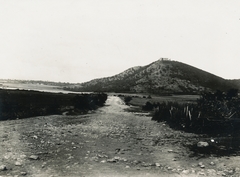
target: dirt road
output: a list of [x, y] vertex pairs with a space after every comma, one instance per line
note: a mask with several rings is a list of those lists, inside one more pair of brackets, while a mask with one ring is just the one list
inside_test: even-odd
[[199, 141], [199, 137], [193, 134], [173, 130], [163, 123], [158, 123], [151, 121], [151, 117], [144, 114], [135, 113], [126, 111], [129, 107], [123, 104], [120, 98], [111, 96], [107, 101], [106, 105], [98, 110], [87, 115], [73, 116], [60, 116], [58, 115], [0, 122], [0, 140], [1, 144], [0, 151], [0, 176], [32, 176], [36, 177], [49, 176], [86, 176], [100, 177], [111, 176], [167, 176], [171, 177], [176, 176], [240, 176], [240, 160], [239, 156], [224, 157], [208, 156], [191, 156], [192, 152], [185, 146]]

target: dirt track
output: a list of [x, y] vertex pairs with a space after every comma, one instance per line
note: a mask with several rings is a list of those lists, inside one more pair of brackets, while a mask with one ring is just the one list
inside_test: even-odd
[[199, 141], [199, 139], [196, 135], [172, 130], [165, 124], [151, 121], [151, 117], [126, 111], [129, 107], [123, 104], [121, 100], [117, 97], [109, 97], [105, 106], [94, 112], [87, 115], [75, 116], [52, 116], [38, 117], [26, 119], [0, 122], [0, 140], [1, 144], [0, 151], [0, 176], [67, 176], [148, 176], [240, 176], [240, 156], [224, 157], [188, 157], [192, 153], [184, 146]]

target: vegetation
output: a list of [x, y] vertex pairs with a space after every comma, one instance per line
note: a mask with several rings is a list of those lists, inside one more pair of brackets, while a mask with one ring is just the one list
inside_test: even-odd
[[147, 111], [151, 111], [155, 108], [158, 108], [160, 105], [159, 101], [158, 103], [153, 102], [155, 103], [152, 103], [148, 101], [147, 101], [145, 105], [143, 107], [142, 105], [142, 110]]
[[144, 107], [147, 103], [148, 102], [152, 104], [153, 105], [151, 110], [150, 111], [154, 108], [156, 104], [166, 102], [175, 102], [175, 101], [182, 104], [185, 103], [196, 103], [197, 99], [201, 96], [197, 95], [180, 95], [162, 96], [152, 96], [152, 98], [150, 99], [145, 96], [144, 96], [138, 95], [140, 96], [132, 96], [132, 99], [129, 104], [134, 105], [132, 106], [137, 106]]
[[132, 97], [130, 96], [125, 96], [124, 99], [125, 104], [127, 104], [127, 106], [132, 99]]
[[[226, 91], [234, 87], [236, 87], [236, 84], [233, 82], [229, 82], [229, 80], [224, 79], [215, 75], [202, 70], [192, 66], [179, 62], [175, 62], [167, 61], [165, 62], [171, 64], [172, 70], [171, 77], [173, 78], [178, 77], [179, 79], [186, 80], [193, 84], [197, 86], [201, 86], [205, 88], [209, 89], [213, 91], [218, 89]], [[179, 74], [179, 71], [181, 71], [181, 74]], [[187, 88], [182, 88], [183, 90]]]
[[238, 91], [235, 89], [231, 89], [226, 93], [219, 91], [214, 92], [216, 93], [203, 93], [199, 99], [198, 99], [196, 104], [193, 103], [189, 104], [180, 104], [176, 102], [160, 103], [159, 104], [152, 119], [158, 121], [166, 121], [171, 127], [197, 133], [220, 134], [218, 133], [230, 134], [234, 133], [239, 129], [240, 125], [240, 100], [238, 96]]
[[100, 106], [103, 106], [107, 98], [107, 95], [102, 93], [94, 94], [74, 94], [52, 93], [34, 91], [14, 90], [6, 90], [0, 89], [0, 120], [33, 117], [31, 116], [39, 116], [57, 114], [61, 114], [64, 112], [85, 113], [89, 110], [93, 110]]

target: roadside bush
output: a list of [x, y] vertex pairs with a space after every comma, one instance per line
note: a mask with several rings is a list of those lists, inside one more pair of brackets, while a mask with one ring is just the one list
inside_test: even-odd
[[41, 116], [46, 115], [61, 114], [65, 111], [71, 109], [75, 110], [75, 112], [87, 112], [87, 110], [91, 110], [95, 109], [100, 106], [103, 106], [107, 98], [107, 95], [102, 93], [94, 94], [74, 94], [52, 93], [34, 91], [14, 90], [8, 90], [0, 89], [0, 120], [32, 117], [35, 116]]
[[146, 103], [143, 107], [142, 105], [142, 110], [147, 111], [151, 111], [155, 108], [156, 108], [161, 104], [157, 103], [146, 102]]
[[197, 133], [211, 133], [215, 134], [222, 133], [231, 133], [235, 131], [240, 128], [240, 100], [237, 95], [235, 90], [234, 93], [230, 90], [229, 92], [225, 93], [218, 91], [214, 93], [203, 93], [199, 99], [198, 99], [196, 104], [181, 104], [174, 102], [163, 103], [159, 104], [158, 108], [155, 112], [152, 120], [161, 121], [166, 121], [171, 127]]
[[152, 99], [151, 95], [148, 95], [147, 99], [148, 97], [148, 99]]
[[132, 98], [131, 96], [126, 96], [124, 97], [124, 101], [128, 106], [129, 102], [133, 99]]
[[106, 94], [102, 94], [98, 93], [100, 94], [84, 94], [76, 95], [74, 98], [73, 103], [74, 101], [74, 106], [76, 109], [83, 110], [93, 110], [100, 106], [103, 106], [107, 98], [107, 96]]
[[142, 107], [142, 110], [149, 111], [153, 110], [153, 104], [149, 102], [145, 102], [147, 103]]

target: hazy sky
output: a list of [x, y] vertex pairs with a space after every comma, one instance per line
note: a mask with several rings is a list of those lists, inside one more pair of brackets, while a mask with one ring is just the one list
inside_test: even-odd
[[82, 82], [101, 77], [112, 76], [134, 66], [145, 65], [164, 57], [183, 62], [228, 79], [240, 78], [240, 0], [234, 0], [20, 0], [0, 0], [0, 78], [15, 79], [49, 80], [51, 81]]

